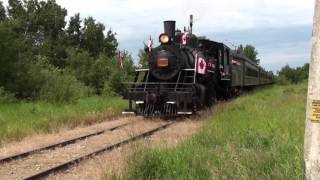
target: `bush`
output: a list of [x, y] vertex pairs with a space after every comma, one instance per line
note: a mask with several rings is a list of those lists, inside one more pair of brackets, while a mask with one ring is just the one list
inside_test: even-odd
[[113, 88], [111, 83], [109, 81], [105, 81], [104, 83], [104, 87], [102, 93], [103, 96], [107, 97], [111, 97], [116, 95], [114, 88]]
[[52, 72], [48, 71], [46, 72], [42, 72], [44, 76], [47, 80], [46, 81], [43, 85], [40, 91], [40, 99], [48, 102], [52, 102], [65, 103], [75, 102], [82, 97], [88, 97], [90, 93], [90, 89], [78, 81], [77, 82], [76, 78], [71, 75], [67, 74], [63, 72]]
[[11, 93], [6, 91], [5, 90], [3, 87], [0, 87], [0, 103], [12, 103], [17, 102], [17, 100], [14, 95], [14, 94]]
[[51, 102], [65, 103], [74, 102], [82, 97], [89, 96], [92, 90], [84, 85], [80, 82], [73, 76], [65, 71], [59, 69], [49, 64], [47, 59], [43, 57], [38, 57], [37, 62], [33, 65], [31, 67], [28, 73], [29, 84], [32, 85], [33, 95], [34, 99], [39, 99], [44, 101]]
[[281, 85], [286, 85], [290, 83], [296, 84], [303, 81], [304, 80], [308, 78], [309, 69], [309, 65], [307, 62], [304, 66], [295, 68], [292, 68], [288, 65], [285, 66], [279, 71], [278, 82]]
[[280, 85], [286, 85], [290, 84], [290, 82], [285, 76], [281, 75], [282, 76], [278, 76], [277, 79], [277, 83]]
[[124, 87], [121, 83], [126, 79], [130, 78], [134, 71], [132, 58], [129, 56], [124, 59], [124, 67], [122, 70], [119, 66], [118, 62], [116, 58], [110, 58], [102, 54], [98, 58], [94, 59], [90, 57], [86, 51], [77, 51], [73, 49], [68, 49], [68, 71], [72, 73], [77, 79], [83, 82], [86, 86], [90, 86], [94, 89], [96, 94], [103, 95], [109, 95], [122, 92]]

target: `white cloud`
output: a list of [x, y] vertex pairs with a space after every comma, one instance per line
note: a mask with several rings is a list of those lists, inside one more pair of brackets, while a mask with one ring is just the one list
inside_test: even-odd
[[[221, 32], [228, 32], [233, 33], [241, 30], [256, 29], [275, 28], [282, 28], [290, 26], [309, 25], [312, 23], [312, 18], [314, 6], [314, 0], [219, 0], [126, 0], [92, 0], [88, 1], [70, 0], [56, 0], [58, 4], [67, 9], [69, 16], [79, 12], [83, 18], [88, 16], [92, 16], [99, 21], [103, 23], [117, 33], [117, 37], [120, 42], [120, 48], [125, 48], [133, 52], [134, 57], [141, 46], [142, 48], [142, 41], [147, 39], [150, 34], [156, 39], [163, 30], [162, 23], [163, 20], [172, 19], [177, 21], [177, 27], [182, 28], [188, 23], [188, 18], [189, 14], [194, 14], [195, 20], [194, 32], [199, 35], [214, 34]], [[275, 50], [274, 54], [281, 56], [281, 50]]]

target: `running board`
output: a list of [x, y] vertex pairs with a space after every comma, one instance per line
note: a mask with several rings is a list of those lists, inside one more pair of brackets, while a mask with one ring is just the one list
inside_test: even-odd
[[192, 112], [177, 112], [178, 115], [192, 115]]
[[124, 111], [123, 110], [122, 115], [135, 115], [135, 112], [131, 111]]

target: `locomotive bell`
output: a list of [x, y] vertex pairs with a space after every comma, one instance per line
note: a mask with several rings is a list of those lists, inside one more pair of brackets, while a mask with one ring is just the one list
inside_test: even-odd
[[164, 33], [168, 35], [170, 38], [170, 39], [174, 38], [175, 34], [175, 29], [176, 21], [164, 21]]

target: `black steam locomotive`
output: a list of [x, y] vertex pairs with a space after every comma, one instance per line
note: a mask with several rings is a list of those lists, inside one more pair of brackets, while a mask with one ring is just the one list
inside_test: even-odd
[[272, 72], [267, 72], [262, 68], [242, 54], [232, 50], [224, 44], [206, 39], [207, 38], [198, 37], [192, 33], [192, 20], [190, 23], [190, 28], [184, 32], [175, 29], [175, 21], [164, 21], [164, 33], [159, 36], [160, 46], [150, 49], [149, 56], [148, 69], [137, 69], [134, 82], [128, 84], [124, 98], [129, 100], [129, 109], [122, 113], [127, 114], [133, 114], [142, 115], [146, 117], [161, 116], [172, 116], [191, 115], [201, 108], [212, 105], [218, 99], [230, 97], [237, 94], [241, 89], [273, 83], [274, 79]]

